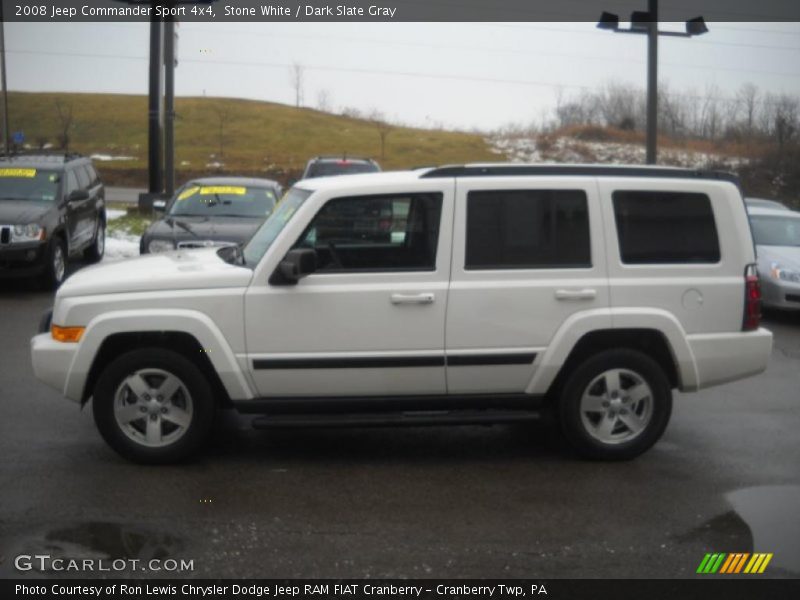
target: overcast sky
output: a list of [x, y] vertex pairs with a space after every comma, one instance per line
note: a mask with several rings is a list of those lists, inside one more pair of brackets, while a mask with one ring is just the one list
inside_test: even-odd
[[[538, 122], [553, 107], [560, 88], [564, 93], [594, 88], [608, 81], [627, 82], [644, 88], [646, 71], [646, 36], [622, 35], [596, 29], [594, 23], [187, 23], [179, 25], [179, 66], [176, 72], [176, 93], [181, 96], [228, 96], [294, 104], [288, 66], [295, 62], [305, 65], [305, 106], [317, 107], [321, 89], [326, 91], [332, 108], [378, 109], [394, 120], [413, 125], [492, 128], [511, 122]], [[10, 90], [96, 92], [147, 94], [148, 24], [127, 23], [6, 23], [8, 85]], [[660, 38], [660, 80], [675, 89], [701, 96], [714, 84], [722, 95], [732, 96], [743, 83], [752, 82], [764, 90], [800, 95], [800, 23], [727, 23], [709, 24], [710, 32], [696, 39]], [[662, 29], [680, 30], [681, 25], [662, 23]]]

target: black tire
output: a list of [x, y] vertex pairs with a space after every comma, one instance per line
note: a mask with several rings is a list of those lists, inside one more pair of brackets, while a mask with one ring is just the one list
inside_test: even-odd
[[[95, 422], [103, 438], [118, 454], [131, 461], [150, 464], [161, 464], [182, 461], [197, 453], [207, 442], [211, 433], [215, 410], [215, 402], [207, 380], [195, 364], [177, 352], [161, 348], [144, 348], [128, 352], [113, 360], [101, 373], [93, 391], [93, 411]], [[126, 378], [135, 373], [150, 370], [159, 370], [174, 376], [184, 385], [189, 394], [190, 418], [182, 434], [173, 441], [157, 447], [149, 447], [144, 440], [133, 439], [131, 435], [144, 437], [144, 432], [139, 433], [135, 428], [146, 429], [152, 414], [146, 413], [141, 419], [131, 423], [123, 430], [116, 417], [115, 404], [121, 405], [129, 399], [119, 400], [116, 395]], [[158, 406], [176, 409], [172, 402], [186, 402], [183, 389], [155, 407], [157, 413]], [[157, 415], [160, 433], [173, 425], [167, 421], [171, 417], [163, 416], [165, 425], [161, 425], [161, 415]], [[131, 389], [123, 387], [122, 394], [133, 400]], [[141, 407], [137, 399], [134, 407]]]
[[[577, 366], [568, 376], [559, 400], [559, 419], [563, 433], [570, 444], [580, 455], [593, 460], [627, 460], [639, 456], [655, 444], [663, 434], [671, 416], [672, 402], [671, 385], [662, 368], [648, 355], [635, 350], [622, 349], [604, 351], [589, 358]], [[581, 404], [585, 392], [592, 392], [594, 398], [609, 397], [609, 402], [603, 401], [605, 414], [601, 413], [582, 411]], [[616, 372], [621, 382], [621, 393], [608, 392], [605, 374], [612, 374]], [[633, 389], [640, 383], [645, 383], [650, 391], [639, 404], [633, 401]], [[630, 422], [631, 416], [636, 418], [635, 424], [642, 427], [635, 433], [622, 419]], [[603, 419], [607, 419], [610, 429], [606, 437], [601, 434]], [[646, 398], [650, 398], [648, 419], [644, 419]], [[647, 388], [639, 388], [639, 394], [645, 392]], [[642, 414], [635, 414], [640, 409]]]
[[98, 222], [96, 234], [91, 246], [84, 250], [83, 255], [86, 261], [93, 264], [101, 261], [104, 255], [106, 236], [106, 226], [105, 221], [101, 218]]
[[[56, 290], [63, 282], [66, 276], [66, 272], [68, 261], [68, 254], [66, 244], [61, 236], [55, 236], [50, 241], [45, 251], [45, 266], [40, 278], [41, 287], [46, 290]], [[59, 259], [59, 254], [63, 263], [60, 267], [57, 263]]]

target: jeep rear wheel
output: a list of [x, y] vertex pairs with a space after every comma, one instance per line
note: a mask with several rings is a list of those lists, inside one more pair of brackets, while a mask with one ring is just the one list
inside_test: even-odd
[[635, 350], [613, 350], [603, 352], [588, 359], [578, 366], [569, 377], [561, 396], [559, 408], [561, 426], [567, 439], [578, 452], [587, 458], [609, 460], [622, 460], [634, 458], [649, 449], [662, 435], [669, 421], [672, 403], [671, 386], [661, 367], [649, 356]]
[[158, 347], [131, 351], [113, 360], [100, 375], [93, 396], [93, 410], [96, 424], [105, 441], [124, 458], [143, 463], [167, 463], [185, 459], [200, 449], [210, 435], [215, 405], [207, 381], [196, 365], [176, 352]]

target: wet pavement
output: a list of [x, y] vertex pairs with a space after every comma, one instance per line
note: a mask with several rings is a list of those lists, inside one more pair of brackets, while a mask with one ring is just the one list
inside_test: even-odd
[[759, 377], [676, 398], [672, 421], [662, 441], [640, 459], [618, 465], [577, 461], [545, 425], [374, 430], [254, 431], [247, 420], [228, 413], [220, 421], [212, 448], [196, 462], [182, 466], [146, 467], [125, 463], [103, 444], [87, 409], [82, 411], [33, 378], [27, 345], [42, 312], [51, 304], [51, 295], [24, 288], [0, 291], [0, 405], [3, 409], [0, 442], [0, 576], [18, 576], [12, 565], [16, 555], [42, 553], [68, 557], [193, 559], [192, 577], [692, 577], [706, 552], [774, 552], [765, 576], [800, 577], [800, 316], [770, 315], [765, 323], [777, 336], [769, 371]]

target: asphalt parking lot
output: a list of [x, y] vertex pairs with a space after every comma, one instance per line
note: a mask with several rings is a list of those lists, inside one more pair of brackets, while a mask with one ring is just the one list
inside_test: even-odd
[[20, 554], [141, 558], [166, 557], [194, 560], [194, 571], [179, 575], [197, 577], [691, 577], [706, 552], [774, 552], [767, 576], [800, 577], [800, 315], [768, 315], [765, 324], [776, 336], [769, 371], [757, 377], [676, 399], [672, 421], [661, 443], [634, 462], [608, 464], [584, 462], [573, 458], [546, 426], [306, 431], [252, 431], [247, 420], [226, 414], [221, 420], [213, 447], [198, 461], [182, 466], [146, 467], [126, 463], [107, 448], [96, 431], [90, 414], [33, 379], [27, 344], [53, 295], [1, 281], [0, 399], [3, 412], [0, 440], [0, 576], [17, 576], [12, 559]]

